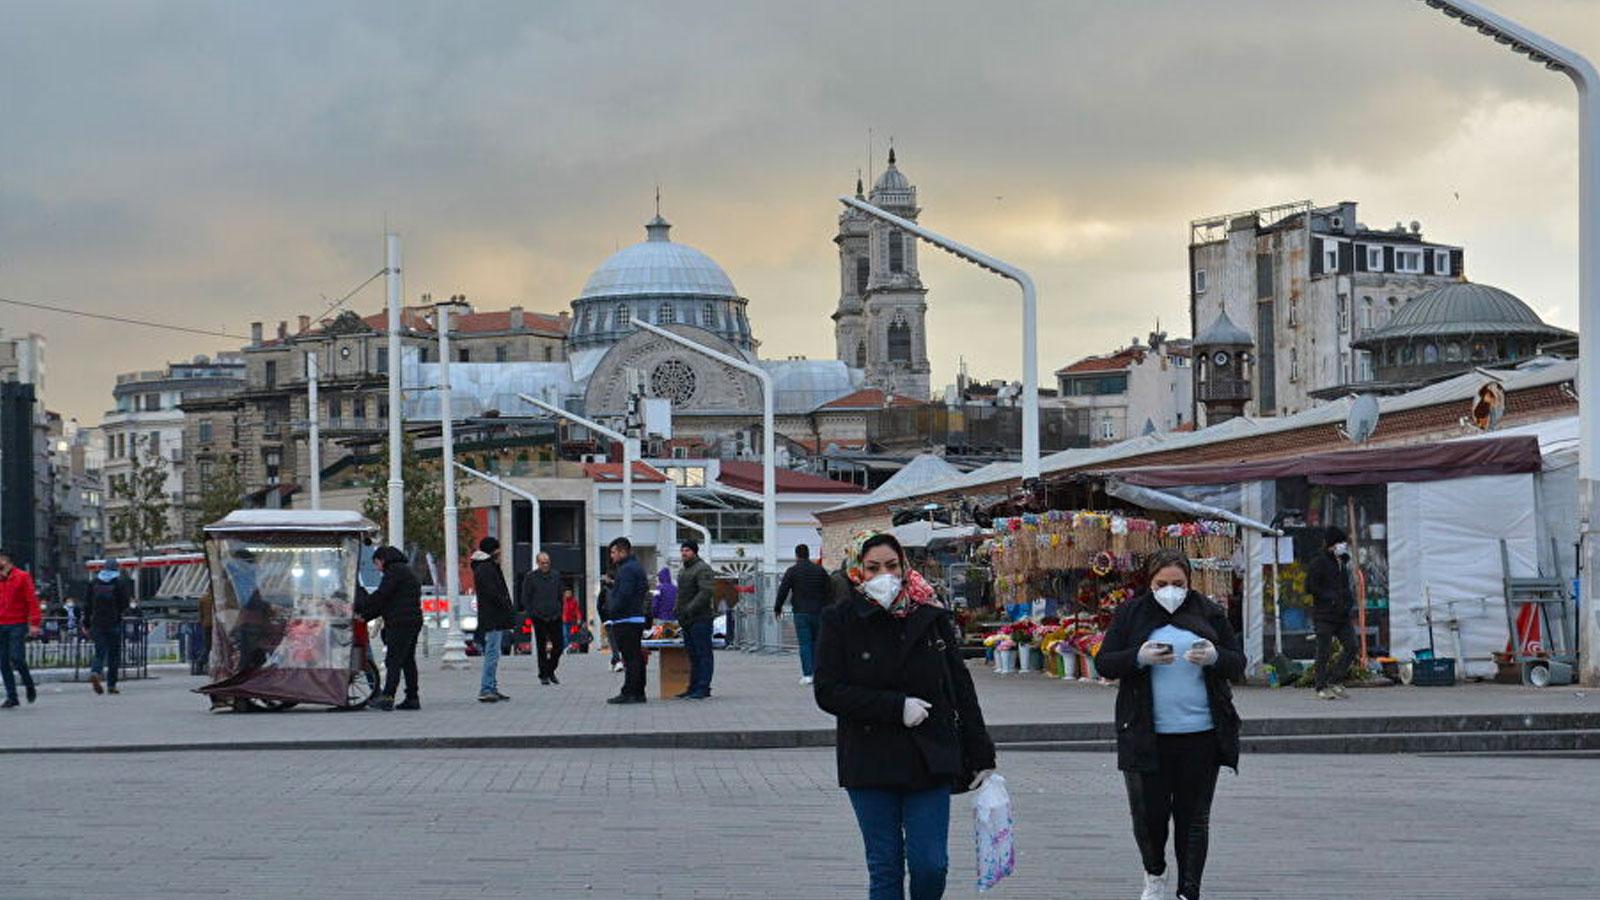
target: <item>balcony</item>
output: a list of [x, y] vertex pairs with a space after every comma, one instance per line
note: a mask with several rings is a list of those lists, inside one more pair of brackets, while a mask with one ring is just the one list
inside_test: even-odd
[[[370, 417], [365, 418], [349, 417], [323, 418], [319, 423], [320, 430], [325, 434], [333, 432], [360, 433], [382, 432], [388, 429], [388, 420], [384, 418]], [[294, 424], [294, 432], [298, 437], [309, 433], [309, 421], [299, 421]]]
[[1199, 383], [1197, 390], [1197, 397], [1202, 402], [1247, 402], [1252, 398], [1251, 383], [1242, 379], [1208, 379]]

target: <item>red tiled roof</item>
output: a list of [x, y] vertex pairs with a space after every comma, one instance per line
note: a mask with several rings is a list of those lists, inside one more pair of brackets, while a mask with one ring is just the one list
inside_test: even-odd
[[[595, 481], [620, 483], [622, 479], [622, 465], [618, 463], [585, 463], [583, 467], [585, 476]], [[645, 482], [660, 483], [668, 480], [666, 475], [646, 463], [636, 461], [633, 465], [634, 482]]]
[[[865, 490], [857, 486], [823, 477], [779, 467], [775, 472], [775, 485], [778, 493], [865, 494]], [[762, 491], [764, 485], [762, 464], [758, 463], [732, 460], [723, 460], [720, 465], [719, 483], [732, 488], [758, 493]]]
[[890, 407], [915, 406], [920, 404], [911, 397], [888, 394], [878, 388], [866, 388], [836, 399], [823, 405], [818, 409], [878, 409]]
[[844, 450], [864, 449], [868, 442], [863, 439], [807, 439], [790, 439], [792, 443], [811, 453], [818, 453], [830, 446], [835, 446]]
[[1146, 352], [1144, 348], [1136, 349], [1128, 348], [1107, 356], [1089, 356], [1056, 371], [1057, 375], [1102, 371], [1112, 371], [1124, 369], [1135, 363], [1142, 362]]
[[[469, 334], [511, 331], [511, 314], [509, 310], [485, 312], [477, 312], [459, 316], [453, 318], [453, 331]], [[570, 328], [570, 317], [524, 311], [524, 330], [563, 338]], [[434, 331], [433, 325], [421, 308], [408, 307], [401, 310], [402, 326], [413, 331], [429, 333]], [[363, 322], [375, 330], [382, 331], [387, 328], [387, 313], [383, 312], [362, 318]]]

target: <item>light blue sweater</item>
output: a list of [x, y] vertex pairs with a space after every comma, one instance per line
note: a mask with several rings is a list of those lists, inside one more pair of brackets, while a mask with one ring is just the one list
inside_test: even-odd
[[1159, 734], [1186, 734], [1208, 731], [1214, 727], [1202, 668], [1185, 659], [1184, 654], [1199, 637], [1195, 633], [1167, 624], [1151, 633], [1149, 640], [1173, 644], [1176, 661], [1170, 665], [1151, 666], [1155, 732]]

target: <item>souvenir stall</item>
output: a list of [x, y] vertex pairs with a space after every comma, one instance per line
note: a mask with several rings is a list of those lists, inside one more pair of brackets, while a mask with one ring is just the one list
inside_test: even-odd
[[994, 536], [985, 545], [993, 567], [996, 603], [1004, 606], [1007, 622], [992, 629], [983, 642], [993, 654], [998, 672], [1043, 670], [1067, 680], [1098, 678], [1092, 663], [1117, 608], [1142, 589], [1144, 563], [1157, 549], [1174, 548], [1190, 557], [1194, 571], [1191, 585], [1226, 607], [1238, 601], [1241, 585], [1234, 559], [1239, 527], [1234, 522], [1205, 519], [1167, 523], [1117, 512], [1053, 511], [995, 520]]
[[940, 599], [957, 611], [987, 605], [983, 589], [983, 566], [977, 552], [989, 533], [973, 525], [950, 525], [931, 521], [919, 520], [895, 526], [892, 531], [903, 547], [910, 563], [935, 589]]

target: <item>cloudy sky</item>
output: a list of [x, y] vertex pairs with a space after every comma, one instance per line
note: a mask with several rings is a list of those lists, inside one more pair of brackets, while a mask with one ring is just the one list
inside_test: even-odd
[[[837, 201], [872, 157], [880, 169], [892, 134], [903, 169], [919, 187], [925, 224], [1029, 268], [1040, 286], [1041, 371], [1121, 344], [1161, 322], [1186, 329], [1186, 223], [1197, 217], [1300, 199], [1357, 201], [1369, 226], [1420, 219], [1428, 237], [1467, 246], [1468, 276], [1515, 292], [1553, 323], [1576, 328], [1576, 111], [1570, 84], [1411, 0], [1085, 0], [1026, 3], [917, 2], [90, 3], [0, 2], [0, 295], [247, 334], [248, 322], [313, 314], [381, 267], [384, 222], [404, 234], [408, 295], [464, 293], [481, 308], [565, 309], [591, 269], [617, 248], [641, 239], [657, 182], [676, 238], [716, 257], [746, 297], [766, 356], [832, 356]], [[114, 374], [227, 347], [229, 342], [0, 307], [0, 329], [48, 336], [48, 405], [92, 423], [109, 405]], [[1016, 295], [1004, 284], [933, 252], [923, 254], [935, 383], [946, 383], [963, 357], [975, 376], [1018, 377]], [[1494, 0], [1500, 9], [1600, 60], [1600, 21], [1594, 0]], [[382, 304], [378, 283], [356, 298], [363, 312]]]

